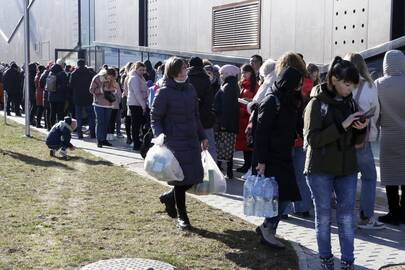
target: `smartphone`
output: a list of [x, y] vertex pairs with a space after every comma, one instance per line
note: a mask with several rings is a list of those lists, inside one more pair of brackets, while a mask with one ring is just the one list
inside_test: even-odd
[[363, 124], [366, 120], [367, 119], [372, 118], [374, 116], [376, 108], [374, 105], [373, 107], [371, 107], [368, 111], [364, 112], [362, 116], [360, 116], [358, 121], [362, 122]]

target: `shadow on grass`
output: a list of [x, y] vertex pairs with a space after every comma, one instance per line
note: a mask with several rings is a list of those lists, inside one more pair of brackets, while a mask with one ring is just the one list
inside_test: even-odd
[[94, 166], [98, 165], [113, 166], [113, 164], [111, 162], [103, 160], [93, 160], [77, 156], [69, 156], [69, 161], [75, 161], [83, 163]]
[[14, 151], [4, 150], [0, 149], [1, 154], [10, 156], [10, 157], [23, 162], [27, 164], [35, 166], [48, 167], [59, 167], [68, 170], [74, 170], [74, 169], [62, 163], [54, 161], [48, 160], [44, 160], [31, 156], [26, 155], [21, 153], [13, 152]]
[[266, 247], [260, 244], [258, 235], [253, 230], [243, 230], [239, 231], [231, 230], [225, 230], [224, 233], [211, 232], [200, 228], [193, 227], [190, 232], [197, 234], [202, 237], [216, 240], [225, 244], [229, 247], [236, 250], [225, 254], [226, 258], [232, 261], [240, 267], [254, 270], [277, 269], [294, 269], [298, 268], [298, 262], [291, 258], [292, 253], [295, 254], [293, 250], [279, 250]]

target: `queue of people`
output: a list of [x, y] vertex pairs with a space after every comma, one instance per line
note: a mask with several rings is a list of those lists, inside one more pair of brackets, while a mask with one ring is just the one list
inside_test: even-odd
[[[287, 52], [277, 60], [264, 60], [257, 54], [241, 67], [229, 64], [220, 67], [205, 59], [192, 56], [189, 60], [173, 57], [154, 66], [150, 61], [129, 63], [120, 70], [105, 65], [97, 74], [85, 65], [85, 60], [78, 60], [76, 68], [67, 67], [62, 59], [46, 66], [31, 64], [29, 70], [33, 83], [30, 110], [31, 124], [39, 128], [46, 128], [54, 133], [63, 131], [67, 137], [74, 128], [79, 139], [84, 139], [83, 127], [88, 126], [89, 137], [97, 140], [97, 147], [112, 146], [112, 139], [125, 137], [121, 134], [121, 118], [124, 122], [127, 143], [135, 151], [148, 152], [151, 136], [166, 135], [165, 144], [174, 154], [184, 172], [184, 182], [169, 182], [174, 187], [159, 197], [169, 217], [178, 218], [178, 227], [188, 229], [191, 225], [186, 208], [186, 191], [203, 180], [201, 151], [208, 150], [229, 181], [234, 178], [234, 172], [275, 178], [279, 187], [278, 215], [265, 220], [256, 230], [263, 244], [275, 248], [284, 248], [283, 244], [275, 237], [279, 221], [289, 213], [308, 218], [314, 213], [319, 255], [323, 269], [334, 269], [331, 247], [331, 218], [332, 200], [336, 198], [336, 216], [341, 248], [341, 269], [353, 269], [355, 227], [363, 229], [384, 229], [385, 224], [398, 225], [405, 222], [405, 138], [401, 135], [405, 130], [405, 112], [401, 105], [405, 92], [402, 88], [405, 82], [405, 56], [401, 51], [393, 50], [386, 53], [384, 60], [384, 76], [373, 82], [363, 57], [356, 53], [334, 58], [323, 82], [317, 66], [311, 63], [306, 65], [302, 54]], [[1, 82], [10, 99], [6, 113], [22, 114], [22, 74], [15, 62], [1, 73]], [[380, 149], [381, 182], [386, 188], [389, 213], [377, 219], [374, 214], [377, 174], [371, 145], [381, 139]], [[243, 165], [234, 171], [234, 151], [243, 151]], [[361, 181], [359, 217], [354, 213], [358, 179]], [[73, 147], [66, 141], [49, 144], [53, 156], [55, 149]]]

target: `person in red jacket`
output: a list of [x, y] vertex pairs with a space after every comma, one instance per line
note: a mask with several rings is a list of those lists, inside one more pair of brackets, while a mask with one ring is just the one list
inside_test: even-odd
[[34, 80], [35, 88], [35, 97], [37, 109], [36, 114], [36, 127], [39, 128], [43, 128], [41, 124], [41, 121], [44, 110], [44, 103], [43, 94], [44, 90], [41, 86], [40, 81], [41, 76], [46, 69], [45, 66], [41, 65], [37, 67], [37, 73]]
[[248, 148], [247, 145], [245, 131], [247, 127], [249, 120], [250, 115], [247, 109], [247, 104], [252, 101], [259, 88], [259, 86], [255, 72], [253, 68], [250, 64], [244, 64], [241, 69], [240, 94], [239, 104], [240, 108], [240, 113], [239, 132], [237, 136], [235, 149], [238, 151], [243, 151], [244, 157], [244, 165], [236, 170], [237, 172], [246, 173], [251, 166], [252, 160], [252, 149]]

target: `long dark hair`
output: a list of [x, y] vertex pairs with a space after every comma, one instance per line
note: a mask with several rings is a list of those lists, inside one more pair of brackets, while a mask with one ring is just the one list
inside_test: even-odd
[[346, 82], [350, 82], [354, 84], [358, 84], [359, 82], [359, 73], [355, 66], [349, 61], [345, 60], [338, 56], [336, 56], [330, 65], [327, 75], [327, 84], [329, 89], [336, 93], [336, 89], [332, 83], [332, 79], [333, 75], [337, 80], [342, 80]]
[[252, 92], [255, 92], [256, 90], [257, 79], [256, 76], [255, 72], [253, 68], [250, 64], [244, 64], [241, 68], [242, 72], [249, 72], [251, 73], [250, 82], [250, 89], [248, 89]]

